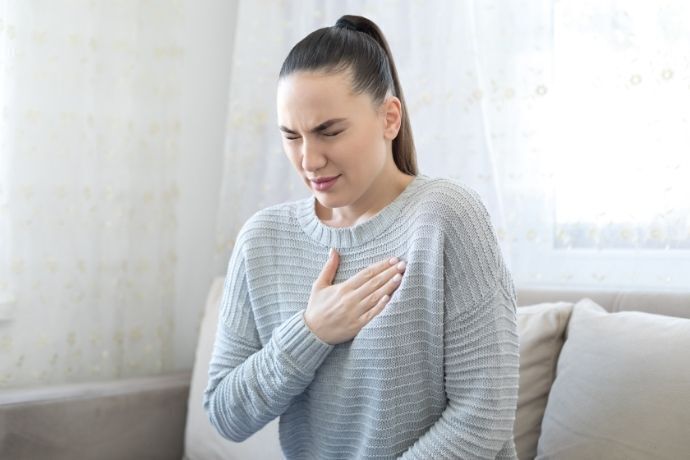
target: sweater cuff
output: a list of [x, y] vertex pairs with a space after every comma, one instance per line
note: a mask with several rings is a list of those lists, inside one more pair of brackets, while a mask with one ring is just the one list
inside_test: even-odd
[[296, 313], [274, 330], [275, 338], [279, 349], [289, 355], [298, 367], [304, 371], [315, 372], [335, 346], [323, 341], [310, 330], [304, 319], [304, 308]]

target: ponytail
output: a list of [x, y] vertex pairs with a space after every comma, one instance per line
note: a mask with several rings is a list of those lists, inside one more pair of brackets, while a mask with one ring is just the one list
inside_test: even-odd
[[388, 43], [379, 27], [372, 21], [362, 16], [344, 15], [337, 20], [334, 26], [321, 28], [309, 34], [293, 47], [284, 61], [279, 74], [279, 80], [297, 71], [322, 71], [326, 73], [337, 73], [343, 71], [351, 71], [353, 91], [356, 95], [365, 92], [371, 95], [375, 105], [381, 104], [389, 93], [400, 100], [402, 116], [400, 128], [396, 137], [392, 142], [393, 158], [396, 165], [401, 172], [410, 175], [417, 175], [416, 152], [407, 108], [394, 61]]

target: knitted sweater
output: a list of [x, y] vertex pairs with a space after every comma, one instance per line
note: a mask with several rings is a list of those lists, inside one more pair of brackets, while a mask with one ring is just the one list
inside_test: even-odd
[[[315, 196], [267, 207], [253, 214], [240, 229], [228, 265], [203, 406], [211, 423], [223, 437], [239, 443], [279, 416], [279, 439], [285, 459], [517, 459], [513, 435], [519, 384], [519, 356], [514, 285], [499, 248], [490, 217], [477, 192], [455, 180], [418, 174], [400, 195], [370, 219], [350, 227], [328, 227], [315, 215]], [[352, 340], [334, 345], [321, 340], [303, 321], [312, 286], [326, 262], [330, 246], [338, 250], [341, 259], [333, 284], [345, 281], [369, 265], [396, 256], [408, 263], [403, 277], [384, 309], [360, 330]]]

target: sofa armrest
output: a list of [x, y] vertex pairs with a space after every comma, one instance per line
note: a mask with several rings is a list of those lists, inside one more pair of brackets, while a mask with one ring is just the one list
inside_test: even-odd
[[183, 455], [184, 436], [191, 372], [185, 371], [170, 374], [99, 382], [4, 390], [0, 395], [0, 458], [25, 459], [74, 459], [78, 458], [119, 459], [181, 459]]

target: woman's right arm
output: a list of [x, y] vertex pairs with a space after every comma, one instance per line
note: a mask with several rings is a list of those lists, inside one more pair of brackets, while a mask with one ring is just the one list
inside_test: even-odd
[[295, 396], [301, 394], [312, 381], [316, 371], [334, 347], [318, 338], [306, 325], [303, 315], [305, 310], [300, 310], [274, 329], [270, 340], [262, 347], [252, 311], [241, 242], [239, 236], [229, 261], [219, 312], [219, 319], [209, 369], [209, 381], [203, 396], [203, 406], [211, 423], [223, 437], [236, 442], [242, 442], [286, 410]]

